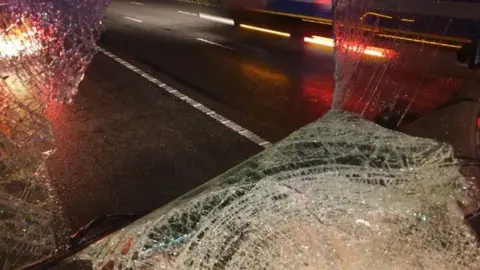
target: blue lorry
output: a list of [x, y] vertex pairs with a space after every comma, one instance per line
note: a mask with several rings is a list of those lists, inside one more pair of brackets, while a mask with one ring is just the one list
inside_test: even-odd
[[308, 17], [317, 18], [332, 19], [331, 0], [316, 0], [318, 1], [310, 0], [268, 0], [264, 2], [265, 10], [287, 14], [294, 15], [298, 15]]
[[306, 36], [316, 35], [329, 36], [333, 34], [331, 21], [332, 17], [331, 0], [252, 0], [242, 3], [242, 5], [238, 5], [238, 1], [232, 0], [233, 4], [229, 8], [236, 25], [247, 24], [270, 29], [289, 33], [292, 38], [302, 40]]
[[[333, 12], [331, 0], [250, 0], [247, 5], [239, 6], [232, 9], [233, 16], [237, 25], [242, 23], [290, 33], [292, 38], [302, 39], [312, 35], [317, 35], [331, 38], [333, 34], [332, 27]], [[437, 42], [441, 40], [447, 43], [446, 47], [455, 48], [469, 42], [470, 38], [476, 38], [480, 33], [480, 23], [474, 19], [464, 18], [451, 18], [443, 16], [405, 12], [371, 10], [363, 15], [361, 21], [363, 25], [368, 26], [395, 36], [406, 37], [406, 40], [427, 40]]]

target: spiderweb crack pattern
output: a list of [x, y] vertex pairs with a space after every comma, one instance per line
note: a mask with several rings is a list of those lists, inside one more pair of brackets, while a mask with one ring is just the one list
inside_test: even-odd
[[44, 113], [51, 101], [70, 102], [77, 90], [86, 69], [96, 51], [96, 43], [101, 27], [100, 20], [107, 4], [105, 0], [47, 0], [3, 0], [0, 6], [0, 264], [3, 269], [10, 269], [48, 254], [56, 248], [55, 232], [52, 227], [53, 211], [58, 207], [54, 202], [54, 194], [49, 181], [45, 163], [47, 158], [54, 150], [54, 137]]
[[[459, 165], [450, 146], [427, 139], [413, 137], [383, 128], [363, 118], [370, 118], [385, 109], [394, 107], [404, 98], [410, 106], [423, 93], [429, 93], [422, 84], [430, 79], [432, 66], [440, 50], [432, 45], [422, 45], [423, 51], [398, 39], [376, 40], [375, 31], [364, 32], [361, 16], [372, 8], [372, 0], [338, 0], [334, 2], [335, 60], [335, 88], [333, 110], [321, 119], [299, 130], [284, 140], [199, 188], [85, 250], [69, 261], [89, 262], [94, 269], [356, 269], [480, 269], [479, 253], [476, 241], [464, 223], [463, 214], [458, 208], [458, 204], [469, 205], [474, 201], [471, 183], [466, 182], [459, 173]], [[382, 50], [383, 61], [365, 61], [364, 53], [370, 45], [395, 50], [394, 56]], [[409, 70], [408, 62], [415, 58], [427, 60], [415, 69]], [[368, 26], [376, 29], [379, 20], [375, 20]], [[424, 95], [428, 99], [437, 95]]]
[[475, 240], [463, 223], [463, 217], [456, 207], [456, 200], [469, 200], [463, 191], [466, 184], [460, 174], [450, 146], [427, 139], [416, 138], [385, 129], [361, 118], [344, 112], [332, 111], [320, 120], [300, 130], [276, 145], [163, 208], [82, 252], [75, 259], [90, 261], [94, 269], [101, 269], [107, 264], [115, 269], [320, 269], [384, 269], [474, 269], [478, 264], [479, 255]]

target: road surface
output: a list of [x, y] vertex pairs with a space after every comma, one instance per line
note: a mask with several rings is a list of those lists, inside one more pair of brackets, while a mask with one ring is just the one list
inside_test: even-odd
[[[334, 67], [331, 51], [317, 51], [314, 58], [311, 53], [300, 53], [290, 46], [289, 41], [282, 37], [247, 32], [236, 33], [232, 26], [201, 18], [192, 14], [202, 13], [218, 15], [210, 10], [198, 10], [198, 6], [178, 3], [148, 1], [141, 5], [126, 1], [113, 1], [109, 8], [104, 21], [106, 30], [100, 44], [125, 59], [140, 65], [157, 76], [166, 75], [175, 80], [186, 84], [196, 92], [203, 101], [219, 104], [228, 117], [247, 127], [264, 138], [274, 141], [281, 139], [298, 128], [316, 119], [329, 108], [333, 86], [333, 73]], [[328, 95], [319, 98], [316, 91]]]
[[[153, 210], [225, 171], [263, 149], [263, 147], [188, 104], [103, 54], [98, 53], [91, 65], [72, 105], [51, 104], [48, 113], [57, 141], [58, 149], [49, 162], [49, 171], [67, 220], [67, 227], [74, 230], [100, 215]], [[178, 7], [162, 6], [147, 2], [148, 7], [125, 1], [116, 1], [111, 4], [105, 20], [106, 31], [100, 43], [102, 47], [224, 116], [269, 141], [279, 140], [297, 128], [319, 117], [328, 109], [331, 98], [333, 61], [326, 51], [324, 74], [314, 74], [312, 65], [317, 63], [311, 59], [296, 56], [281, 39], [241, 36], [252, 43], [235, 43], [230, 27], [184, 13], [179, 13]], [[327, 89], [327, 97], [320, 97], [316, 92]], [[278, 60], [277, 54], [286, 51], [290, 53]]]
[[[187, 85], [195, 91], [191, 94], [221, 111], [230, 118], [270, 141], [277, 141], [302, 126], [318, 118], [329, 109], [333, 96], [333, 74], [335, 67], [331, 48], [319, 47], [303, 49], [287, 38], [234, 28], [223, 21], [207, 19], [211, 15], [229, 17], [217, 9], [171, 1], [135, 1], [118, 0], [111, 3], [106, 15], [105, 24], [107, 30], [99, 44], [157, 76], [164, 76]], [[376, 99], [376, 93], [382, 93], [390, 98], [395, 97], [388, 88], [402, 88], [398, 94], [408, 99], [415, 99], [413, 111], [419, 114], [440, 104], [453, 94], [458, 85], [471, 75], [465, 68], [455, 65], [456, 54], [454, 50], [437, 47], [426, 47], [420, 43], [404, 44], [402, 40], [388, 38], [384, 40], [375, 40], [373, 45], [392, 49], [400, 61], [384, 59], [368, 65], [358, 75], [353, 104], [359, 108], [381, 108], [366, 101]], [[444, 88], [450, 77], [455, 77], [457, 81]], [[371, 111], [370, 117], [379, 111]], [[398, 83], [402, 83], [404, 87], [398, 87]], [[343, 71], [349, 73], [352, 69]]]
[[227, 128], [216, 121], [139, 76], [106, 56], [98, 54], [93, 62], [73, 104], [69, 105], [52, 104], [47, 112], [57, 139], [58, 150], [49, 161], [50, 175], [63, 206], [69, 225], [73, 229], [78, 228], [99, 215], [153, 210], [228, 169], [263, 149]]

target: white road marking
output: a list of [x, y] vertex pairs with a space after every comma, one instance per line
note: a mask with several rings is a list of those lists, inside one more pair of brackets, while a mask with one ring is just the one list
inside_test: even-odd
[[233, 26], [234, 24], [234, 20], [230, 18], [228, 18], [217, 16], [200, 13], [199, 16], [200, 18], [209, 20]]
[[160, 81], [147, 73], [143, 71], [117, 56], [111, 53], [100, 47], [98, 47], [98, 50], [110, 58], [114, 60], [130, 70], [142, 76], [147, 80], [171, 94], [181, 100], [222, 124], [226, 127], [249, 140], [262, 147], [266, 148], [272, 145], [271, 143], [245, 128], [221, 115], [202, 104], [191, 98], [183, 94], [177, 90], [170, 86]]
[[130, 20], [141, 23], [144, 21], [137, 19], [130, 17], [125, 16], [124, 18]]
[[234, 20], [230, 18], [223, 17], [217, 16], [201, 13], [195, 13], [183, 11], [177, 11], [177, 12], [182, 14], [194, 16], [199, 17], [199, 18], [208, 20], [225, 24], [234, 26]]
[[234, 50], [234, 48], [224, 45], [218, 43], [205, 39], [201, 38], [197, 38], [198, 41], [200, 41], [213, 45], [228, 49], [233, 50]]
[[145, 4], [138, 2], [131, 1], [130, 3], [133, 4], [137, 5], [144, 6]]
[[184, 11], [179, 11], [177, 12], [182, 14], [194, 16], [200, 16], [198, 14]]

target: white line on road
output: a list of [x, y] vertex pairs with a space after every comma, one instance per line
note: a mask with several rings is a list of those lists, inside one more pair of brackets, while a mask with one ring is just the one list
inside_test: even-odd
[[198, 14], [184, 11], [178, 11], [178, 13], [185, 14], [185, 15], [198, 16]]
[[98, 47], [98, 50], [110, 58], [114, 60], [130, 70], [138, 74], [147, 80], [159, 87], [198, 110], [225, 126], [231, 130], [253, 142], [261, 147], [266, 148], [272, 145], [269, 141], [265, 140], [254, 133], [248, 130], [236, 123], [232, 121], [212, 110], [204, 105], [189, 97], [183, 94], [177, 90], [136, 67], [124, 60], [100, 47]]
[[223, 17], [217, 16], [201, 13], [195, 13], [183, 11], [176, 11], [179, 13], [187, 15], [196, 16], [202, 19], [204, 19], [220, 23], [234, 26], [234, 20], [230, 18]]
[[131, 1], [130, 3], [133, 4], [137, 5], [144, 6], [145, 4], [138, 2]]
[[233, 19], [217, 16], [200, 13], [199, 16], [200, 18], [209, 20], [233, 26], [234, 25], [234, 21]]
[[200, 41], [213, 45], [228, 49], [233, 50], [234, 50], [234, 48], [224, 45], [218, 43], [205, 39], [201, 38], [197, 38], [198, 41]]
[[141, 23], [144, 21], [137, 19], [130, 17], [125, 16], [124, 18], [130, 20]]

